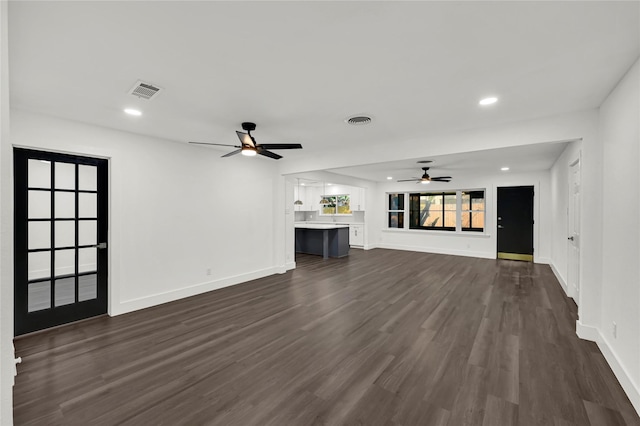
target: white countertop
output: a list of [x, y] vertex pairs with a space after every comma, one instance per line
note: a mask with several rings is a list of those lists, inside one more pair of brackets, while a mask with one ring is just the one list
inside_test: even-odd
[[327, 223], [323, 224], [312, 224], [296, 223], [294, 228], [309, 229], [325, 230], [330, 229], [347, 228], [350, 226], [347, 224], [341, 224], [335, 223], [331, 224]]

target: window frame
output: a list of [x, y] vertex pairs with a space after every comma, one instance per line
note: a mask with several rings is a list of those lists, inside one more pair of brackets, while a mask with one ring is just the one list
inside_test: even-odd
[[[456, 232], [457, 231], [458, 215], [458, 193], [461, 191], [430, 191], [428, 192], [419, 192], [409, 193], [409, 229], [416, 230], [424, 230]], [[412, 199], [416, 196], [418, 196], [418, 203], [421, 196], [439, 197], [438, 196], [442, 197], [442, 216], [443, 218], [442, 225], [438, 226], [431, 226], [413, 225], [412, 216], [416, 210], [412, 209]], [[445, 211], [454, 212], [456, 222], [456, 226], [445, 226]], [[446, 206], [445, 199], [446, 196], [454, 196], [456, 201], [454, 210], [446, 210], [445, 207]]]
[[[463, 198], [462, 196], [468, 193], [469, 195], [469, 204], [467, 209], [461, 204], [460, 214], [461, 219], [461, 223], [460, 227], [462, 232], [484, 232], [486, 224], [486, 190], [464, 190], [460, 191], [461, 195], [460, 200], [462, 204]], [[481, 192], [483, 201], [484, 209], [480, 210], [476, 209], [475, 211], [473, 208], [473, 199], [481, 199], [478, 197], [474, 197], [470, 194]], [[481, 227], [473, 226], [473, 212], [483, 212], [483, 221]], [[462, 227], [462, 218], [464, 214], [470, 214], [469, 219], [470, 227]]]
[[[321, 216], [350, 216], [353, 214], [353, 210], [351, 208], [351, 194], [321, 194], [321, 200], [326, 198], [327, 199], [335, 199], [334, 206], [334, 213], [325, 213], [324, 210], [326, 205], [321, 204], [322, 207], [319, 214]], [[348, 205], [349, 205], [349, 209], [348, 213], [338, 213], [338, 208], [339, 204], [338, 201], [338, 197], [347, 197]]]
[[[386, 193], [387, 207], [387, 212], [386, 216], [387, 220], [387, 229], [405, 229], [405, 211], [406, 207], [405, 203], [408, 198], [406, 193], [402, 192], [395, 192], [393, 193]], [[395, 214], [402, 217], [402, 226], [390, 227], [391, 220], [391, 215]], [[391, 209], [391, 196], [398, 196], [398, 209]], [[400, 224], [400, 221], [397, 223]]]

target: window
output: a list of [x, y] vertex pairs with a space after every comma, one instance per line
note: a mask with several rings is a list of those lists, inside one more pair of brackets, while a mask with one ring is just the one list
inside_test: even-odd
[[455, 192], [440, 192], [436, 193], [414, 193], [410, 194], [410, 229], [424, 229], [456, 231], [457, 206], [457, 196]]
[[388, 194], [388, 228], [404, 228], [404, 194], [394, 193], [396, 194]]
[[484, 232], [485, 210], [485, 194], [483, 190], [479, 190], [477, 191], [463, 191], [461, 199], [462, 201], [461, 209], [462, 215], [461, 227], [462, 231]]
[[327, 215], [332, 215], [336, 214], [341, 215], [348, 215], [352, 214], [350, 207], [350, 195], [323, 195], [321, 200], [322, 208], [322, 214]]

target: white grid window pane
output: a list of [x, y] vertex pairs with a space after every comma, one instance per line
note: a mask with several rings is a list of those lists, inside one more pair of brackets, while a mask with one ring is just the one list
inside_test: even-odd
[[79, 171], [78, 169], [79, 177], [79, 190], [97, 190], [97, 166], [79, 165]]
[[55, 189], [75, 189], [75, 164], [58, 162], [54, 162], [55, 172]]
[[97, 275], [95, 274], [78, 277], [78, 297], [79, 301], [91, 300], [97, 298]]
[[91, 248], [85, 248], [79, 249], [79, 262], [78, 271], [79, 273], [97, 271], [97, 249], [93, 247]]
[[51, 259], [51, 251], [46, 251], [44, 252], [40, 252], [28, 253], [28, 280], [43, 278], [47, 278], [51, 276], [51, 265], [50, 267]]
[[50, 308], [51, 306], [50, 290], [51, 282], [46, 280], [45, 282], [33, 283], [28, 285], [28, 312], [33, 312]]
[[55, 259], [55, 276], [58, 276], [71, 274], [75, 274], [75, 251], [73, 248], [68, 250], [57, 250], [54, 255]]
[[74, 303], [75, 301], [75, 277], [70, 277], [56, 280], [55, 283], [54, 302], [56, 307]]
[[28, 161], [28, 187], [35, 188], [51, 188], [51, 164], [49, 161], [30, 159]]
[[75, 246], [75, 221], [55, 221], [55, 248], [64, 247]]
[[97, 220], [83, 220], [79, 222], [79, 245], [93, 245], [97, 244]]
[[91, 193], [79, 193], [79, 217], [86, 218], [97, 218], [97, 194]]
[[50, 218], [51, 214], [51, 195], [50, 191], [38, 191], [28, 190], [28, 219]]
[[75, 194], [67, 192], [55, 192], [55, 218], [75, 218]]
[[28, 249], [32, 249], [51, 248], [51, 222], [48, 221], [44, 222], [28, 222]]

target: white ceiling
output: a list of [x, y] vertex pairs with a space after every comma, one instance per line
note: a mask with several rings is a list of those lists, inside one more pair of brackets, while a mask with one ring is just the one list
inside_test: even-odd
[[[392, 181], [422, 176], [422, 167], [429, 167], [429, 175], [433, 177], [442, 176], [451, 176], [454, 181], [458, 178], [480, 175], [494, 175], [501, 172], [501, 167], [509, 167], [508, 173], [526, 173], [547, 170], [551, 167], [566, 147], [569, 142], [556, 142], [477, 151], [407, 160], [386, 162], [366, 165], [331, 169], [331, 172], [356, 178], [380, 182], [388, 181], [387, 177], [393, 177]], [[426, 164], [418, 164], [422, 160], [430, 160], [433, 162]]]
[[[14, 1], [9, 4], [10, 82], [12, 107], [181, 142], [192, 140], [237, 144], [235, 133], [242, 121], [254, 121], [259, 125], [254, 135], [259, 142], [301, 142], [305, 148], [299, 152], [281, 152], [287, 161], [346, 146], [369, 149], [422, 136], [495, 125], [597, 107], [640, 54], [640, 2], [164, 2], [100, 2]], [[161, 86], [165, 91], [154, 100], [143, 101], [126, 94], [138, 79]], [[368, 126], [349, 126], [342, 120], [354, 114], [370, 114], [375, 122]], [[488, 108], [478, 107], [478, 99], [495, 94], [501, 101]], [[145, 114], [137, 118], [122, 114], [124, 107], [139, 107]]]

